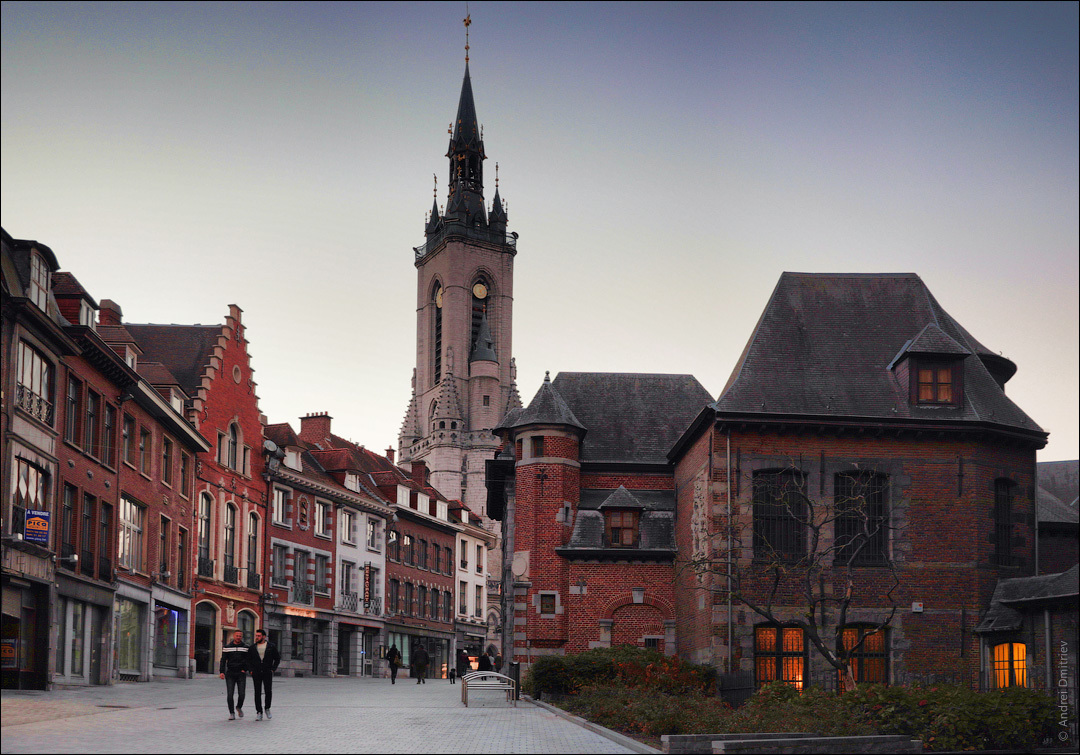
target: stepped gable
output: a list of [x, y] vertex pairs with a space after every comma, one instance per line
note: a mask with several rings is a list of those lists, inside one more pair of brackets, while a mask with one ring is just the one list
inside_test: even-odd
[[[1012, 362], [984, 347], [942, 308], [916, 274], [818, 274], [785, 272], [781, 277], [746, 346], [715, 406], [722, 413], [760, 415], [791, 415], [899, 420], [925, 420], [937, 423], [979, 422], [1002, 426], [1031, 435], [1045, 435], [1040, 427], [1006, 396], [1002, 386], [1016, 371]], [[894, 369], [910, 350], [963, 357], [963, 402], [956, 408], [914, 406]]]
[[692, 375], [674, 374], [559, 372], [552, 385], [574, 416], [588, 431], [581, 448], [581, 461], [586, 462], [610, 462], [656, 464], [667, 464], [667, 452], [712, 398], [708, 392]]

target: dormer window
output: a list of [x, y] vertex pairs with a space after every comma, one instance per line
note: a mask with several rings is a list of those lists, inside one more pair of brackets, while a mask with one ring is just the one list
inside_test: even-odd
[[940, 361], [919, 360], [914, 366], [913, 377], [913, 392], [916, 404], [929, 406], [956, 406], [960, 404], [962, 365]]
[[170, 404], [175, 411], [181, 414], [183, 413], [183, 397], [177, 390], [170, 390]]
[[637, 547], [639, 542], [639, 511], [609, 510], [604, 512], [606, 541], [609, 547], [632, 548]]
[[135, 350], [129, 346], [125, 348], [124, 361], [130, 368], [135, 369], [137, 368], [137, 355]]
[[95, 309], [86, 301], [84, 300], [80, 302], [79, 319], [79, 324], [90, 328], [96, 331], [96, 322]]
[[286, 467], [300, 472], [302, 468], [301, 466], [300, 451], [296, 449], [286, 449], [284, 462]]
[[30, 300], [44, 312], [47, 308], [48, 295], [50, 284], [50, 270], [42, 256], [36, 252], [31, 254]]

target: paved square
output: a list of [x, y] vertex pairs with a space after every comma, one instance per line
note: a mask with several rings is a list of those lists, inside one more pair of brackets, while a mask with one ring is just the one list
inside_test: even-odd
[[2, 753], [129, 753], [258, 752], [445, 753], [624, 753], [632, 751], [525, 701], [511, 708], [498, 691], [470, 694], [470, 708], [460, 702], [460, 686], [434, 679], [421, 686], [406, 678], [393, 686], [386, 680], [343, 678], [283, 678], [274, 680], [274, 720], [257, 722], [249, 679], [245, 718], [228, 722], [224, 682], [213, 676], [187, 681], [179, 680], [35, 693], [3, 692], [2, 699]]

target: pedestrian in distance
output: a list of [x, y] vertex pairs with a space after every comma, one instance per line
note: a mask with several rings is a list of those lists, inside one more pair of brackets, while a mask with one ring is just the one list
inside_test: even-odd
[[486, 653], [481, 653], [478, 659], [478, 666], [477, 670], [483, 672], [487, 671], [488, 672], [492, 671], [491, 657]]
[[496, 653], [493, 663], [493, 667], [496, 672], [501, 672], [502, 667], [504, 662], [501, 653]]
[[[223, 646], [219, 668], [219, 676], [226, 681], [227, 702], [229, 711], [229, 720], [234, 720], [238, 717], [243, 718], [243, 707], [246, 691], [246, 678], [249, 670], [247, 657], [248, 647], [243, 640], [243, 632], [238, 630], [233, 632], [233, 637], [232, 641]], [[234, 689], [236, 693], [236, 701], [234, 709]]]
[[414, 649], [412, 660], [412, 664], [417, 676], [417, 684], [426, 683], [426, 673], [430, 659], [427, 651], [421, 644], [417, 643]]
[[272, 719], [271, 709], [272, 699], [272, 685], [274, 673], [277, 669], [280, 662], [280, 654], [276, 646], [268, 640], [265, 630], [260, 629], [255, 632], [255, 643], [248, 648], [247, 659], [252, 678], [256, 709], [257, 713], [256, 720], [261, 721], [265, 712], [266, 719]]
[[471, 666], [469, 656], [465, 649], [459, 649], [456, 656], [457, 674], [459, 678], [462, 677], [471, 670]]
[[401, 655], [395, 644], [390, 646], [390, 648], [386, 655], [389, 664], [391, 683], [396, 684], [396, 678], [400, 664], [401, 659]]

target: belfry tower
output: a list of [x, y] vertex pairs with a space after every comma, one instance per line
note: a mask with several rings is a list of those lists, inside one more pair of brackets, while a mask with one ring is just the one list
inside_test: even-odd
[[513, 266], [518, 234], [507, 232], [507, 215], [498, 191], [498, 179], [490, 208], [484, 199], [484, 163], [486, 156], [482, 130], [476, 116], [466, 45], [466, 66], [455, 120], [450, 129], [448, 187], [445, 209], [439, 207], [437, 194], [425, 227], [425, 243], [414, 249], [417, 272], [417, 349], [412, 395], [399, 435], [399, 461], [404, 465], [423, 460], [430, 472], [430, 483], [449, 499], [460, 499], [490, 525], [486, 515], [485, 460], [493, 458], [500, 444], [491, 431], [509, 408], [520, 407], [512, 355]]

